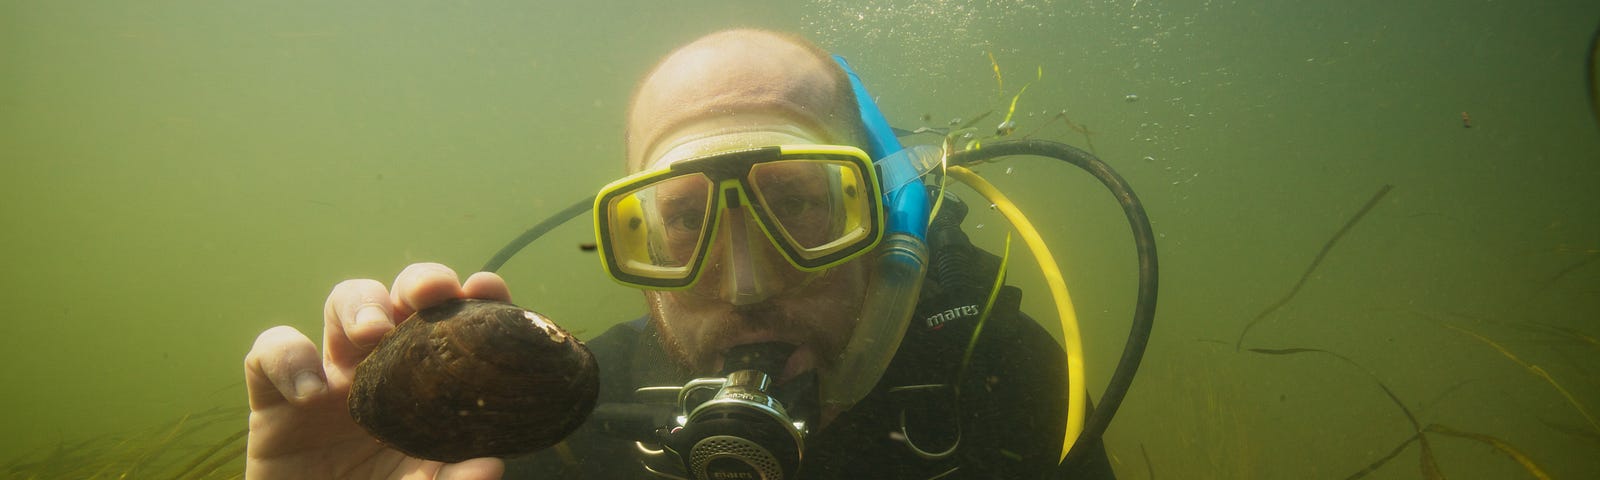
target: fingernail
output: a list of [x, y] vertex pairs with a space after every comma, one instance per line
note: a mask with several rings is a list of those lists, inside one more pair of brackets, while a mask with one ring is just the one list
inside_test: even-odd
[[376, 305], [367, 305], [358, 310], [355, 320], [356, 326], [367, 327], [381, 324], [379, 322], [390, 324], [392, 327], [392, 323], [385, 312]]
[[298, 373], [295, 377], [295, 396], [300, 399], [304, 399], [323, 392], [326, 388], [326, 385], [322, 378], [316, 373], [308, 370]]

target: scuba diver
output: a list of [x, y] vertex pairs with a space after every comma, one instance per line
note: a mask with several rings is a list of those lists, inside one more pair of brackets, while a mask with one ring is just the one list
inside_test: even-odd
[[[796, 37], [754, 29], [711, 33], [669, 54], [637, 87], [626, 121], [627, 176], [604, 187], [592, 202], [599, 254], [611, 278], [644, 291], [648, 315], [616, 325], [587, 343], [600, 367], [599, 405], [582, 427], [557, 446], [518, 459], [481, 458], [450, 464], [414, 458], [380, 444], [353, 422], [344, 404], [355, 366], [397, 322], [416, 311], [460, 297], [510, 301], [509, 286], [489, 267], [462, 282], [453, 270], [434, 263], [405, 267], [390, 288], [375, 280], [348, 280], [335, 286], [325, 303], [323, 351], [290, 326], [262, 332], [245, 360], [251, 410], [247, 478], [678, 478], [682, 479], [877, 478], [1114, 478], [1099, 435], [1110, 417], [1097, 410], [1083, 435], [1071, 428], [1068, 376], [1068, 356], [1047, 330], [1019, 310], [1021, 291], [1002, 284], [1005, 259], [973, 246], [960, 230], [967, 208], [961, 199], [919, 179], [943, 161], [937, 149], [902, 149], [847, 63]], [[1120, 367], [1112, 382], [1125, 390], [1132, 373]], [[1114, 411], [1122, 393], [1100, 399]]]

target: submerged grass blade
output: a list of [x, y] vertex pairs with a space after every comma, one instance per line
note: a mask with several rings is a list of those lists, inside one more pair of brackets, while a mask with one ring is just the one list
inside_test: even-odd
[[981, 334], [991, 313], [992, 308], [1004, 284], [1011, 244], [1011, 235], [1008, 230], [1002, 257], [993, 283], [980, 316], [963, 355], [957, 377], [956, 387], [964, 384], [969, 364]]
[[1417, 441], [1423, 436], [1420, 432], [1413, 435], [1393, 448], [1389, 453], [1347, 477], [1345, 480], [1358, 480], [1374, 472], [1381, 467], [1404, 451], [1409, 445]]
[[992, 53], [986, 50], [985, 53], [991, 62], [991, 64], [997, 83], [997, 99], [1003, 98], [1004, 93], [1003, 82], [1003, 78], [1001, 74], [1001, 70], [996, 59]]
[[[1293, 347], [1278, 349], [1256, 348], [1247, 349], [1252, 352], [1273, 355], [1288, 355], [1304, 353], [1321, 353], [1335, 357], [1366, 373], [1401, 411], [1411, 425], [1414, 433], [1412, 439], [1420, 443], [1421, 453], [1420, 466], [1424, 479], [1431, 480], [1445, 478], [1439, 468], [1429, 441], [1423, 433], [1424, 429], [1413, 413], [1398, 397], [1393, 391], [1382, 382], [1376, 374], [1348, 357], [1332, 351], [1314, 348]], [[1388, 456], [1347, 478], [1360, 478], [1385, 463], [1413, 440], [1407, 440]]]
[[[1291, 347], [1278, 349], [1252, 348], [1251, 352], [1274, 355], [1288, 355], [1304, 353], [1322, 353], [1336, 357], [1366, 372], [1405, 415], [1414, 428], [1413, 436], [1400, 444], [1387, 454], [1346, 478], [1352, 480], [1360, 479], [1373, 472], [1397, 456], [1412, 442], [1420, 443], [1421, 455], [1419, 466], [1424, 480], [1445, 479], [1426, 434], [1432, 433], [1470, 439], [1487, 444], [1508, 455], [1536, 479], [1549, 480], [1550, 476], [1527, 455], [1506, 441], [1488, 435], [1457, 430], [1437, 423], [1421, 426], [1415, 416], [1393, 391], [1380, 381], [1374, 373], [1349, 358], [1335, 352], [1314, 348]], [[1446, 326], [1471, 335], [1501, 351], [1507, 357], [1531, 370], [1539, 368], [1521, 361], [1502, 346], [1480, 335], [1458, 327]], [[1546, 375], [1540, 375], [1565, 394], [1565, 390]], [[1447, 393], [1466, 382], [1461, 382], [1447, 389]]]
[[1430, 433], [1435, 433], [1478, 441], [1489, 445], [1511, 457], [1527, 471], [1536, 478], [1542, 480], [1550, 480], [1551, 477], [1528, 456], [1505, 441], [1488, 435], [1461, 431], [1436, 423], [1427, 426], [1426, 431]]
[[1154, 480], [1155, 476], [1153, 465], [1144, 444], [1141, 441], [1140, 445], [1141, 455], [1142, 455], [1147, 468], [1147, 479]]
[[1569, 435], [1575, 436], [1600, 446], [1600, 434], [1588, 429], [1575, 426], [1552, 422], [1541, 418], [1539, 421], [1550, 428]]
[[[1412, 425], [1414, 433], [1422, 431], [1422, 426], [1410, 409], [1402, 402], [1394, 392], [1381, 382], [1375, 372], [1368, 369], [1351, 359], [1341, 354], [1327, 350], [1315, 348], [1292, 347], [1279, 349], [1257, 348], [1249, 348], [1249, 352], [1273, 355], [1288, 355], [1304, 353], [1320, 353], [1335, 357], [1353, 366], [1367, 374], [1387, 396], [1397, 406]], [[1426, 443], [1425, 437], [1422, 441]]]
[[1246, 335], [1251, 329], [1269, 315], [1289, 302], [1306, 283], [1328, 254], [1341, 238], [1345, 235], [1365, 216], [1366, 216], [1393, 187], [1386, 184], [1381, 187], [1341, 228], [1332, 235], [1312, 261], [1299, 279], [1286, 295], [1257, 314], [1241, 331], [1235, 344], [1235, 351], [1239, 350]]
[[1579, 270], [1593, 262], [1598, 256], [1593, 253], [1585, 252], [1584, 257], [1562, 269], [1558, 271], [1545, 281], [1543, 285], [1548, 286], [1557, 282], [1567, 275], [1575, 271]]
[[951, 130], [950, 134], [954, 135], [961, 130], [972, 128], [984, 119], [995, 112], [991, 109], [970, 117], [970, 119], [962, 123], [954, 129]]
[[[218, 427], [225, 423], [239, 424], [242, 420], [243, 407], [214, 409], [183, 416], [172, 423], [125, 435], [104, 435], [77, 442], [65, 442], [37, 457], [17, 457], [0, 469], [0, 478], [67, 479], [122, 479], [126, 478], [203, 479], [242, 475], [242, 469], [228, 464], [241, 460], [244, 451], [243, 432], [219, 431]], [[231, 430], [242, 430], [234, 426]]]
[[1531, 324], [1539, 326], [1551, 331], [1557, 332], [1558, 334], [1595, 348], [1600, 348], [1600, 340], [1582, 331], [1573, 328], [1536, 322], [1528, 322]]
[[206, 478], [226, 464], [241, 459], [246, 452], [248, 444], [239, 444], [230, 449], [225, 453], [212, 459], [212, 460], [186, 476], [180, 478], [182, 480], [200, 480]]
[[[219, 457], [211, 463], [205, 463], [208, 459], [224, 448], [244, 438], [249, 433], [249, 429], [245, 428], [220, 441], [196, 457], [186, 466], [177, 472], [176, 477], [186, 479], [199, 479], [213, 471], [223, 463], [236, 459], [238, 454], [243, 454], [242, 445], [238, 453], [232, 453]], [[211, 468], [199, 468], [204, 464]]]
[[1429, 400], [1423, 403], [1419, 403], [1419, 409], [1426, 409], [1436, 404], [1448, 396], [1456, 390], [1474, 381], [1474, 379], [1464, 379], [1459, 381], [1437, 394]]
[[1444, 480], [1446, 479], [1439, 467], [1430, 444], [1427, 440], [1426, 436], [1419, 433], [1418, 439], [1422, 453], [1419, 458], [1420, 466], [1420, 470], [1424, 479], [1429, 480]]
[[1032, 137], [1052, 124], [1057, 120], [1061, 120], [1068, 128], [1083, 135], [1087, 149], [1092, 154], [1098, 156], [1098, 153], [1092, 141], [1092, 136], [1098, 133], [1091, 131], [1085, 125], [1075, 122], [1065, 115], [1065, 110], [1062, 110], [1045, 122], [1040, 124], [1026, 134], [1021, 137], [1021, 139], [1027, 139]]
[[1094, 132], [1089, 131], [1085, 125], [1073, 124], [1069, 122], [1069, 126], [1077, 125], [1076, 126], [1075, 130], [1079, 131], [1084, 137], [1087, 146], [1091, 154], [1098, 155], [1098, 154], [1092, 142], [1092, 136]]
[[1596, 432], [1600, 432], [1600, 423], [1595, 418], [1573, 395], [1542, 368], [1522, 360], [1507, 348], [1485, 336], [1464, 328], [1448, 324], [1440, 323], [1444, 327], [1452, 329], [1472, 337], [1492, 347], [1504, 356], [1536, 376], [1543, 379], [1560, 393], [1589, 423]]
[[1029, 82], [1022, 87], [1016, 95], [1014, 95], [1010, 102], [1007, 114], [1002, 122], [1002, 125], [1011, 122], [1014, 116], [1016, 107], [1021, 97], [1031, 85], [1035, 81], [1042, 80], [1042, 65], [1037, 67], [1037, 75], [1035, 80]]

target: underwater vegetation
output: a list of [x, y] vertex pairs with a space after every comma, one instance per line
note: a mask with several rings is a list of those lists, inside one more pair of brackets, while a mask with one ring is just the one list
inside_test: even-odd
[[1401, 454], [1414, 442], [1420, 445], [1419, 467], [1424, 479], [1446, 479], [1435, 457], [1432, 445], [1426, 434], [1430, 433], [1474, 440], [1491, 446], [1509, 456], [1525, 469], [1534, 478], [1546, 480], [1552, 478], [1528, 456], [1508, 442], [1489, 435], [1458, 430], [1438, 423], [1433, 423], [1423, 426], [1417, 417], [1393, 391], [1379, 379], [1378, 375], [1350, 358], [1332, 351], [1314, 348], [1292, 347], [1279, 349], [1259, 348], [1248, 348], [1250, 352], [1269, 355], [1291, 355], [1309, 353], [1317, 353], [1332, 356], [1365, 372], [1406, 417], [1412, 428], [1413, 434], [1394, 448], [1390, 452], [1347, 477], [1347, 480], [1360, 479], [1374, 472]]
[[[1247, 333], [1274, 312], [1292, 300], [1341, 238], [1377, 205], [1392, 188], [1385, 184], [1327, 241], [1303, 274], [1285, 296], [1271, 304], [1244, 325], [1234, 343], [1235, 349], [1258, 354], [1282, 356], [1305, 354], [1319, 354], [1333, 357], [1365, 373], [1408, 420], [1410, 436], [1380, 457], [1345, 478], [1349, 480], [1361, 479], [1375, 472], [1407, 450], [1410, 445], [1417, 444], [1420, 450], [1418, 467], [1422, 478], [1429, 480], [1446, 479], [1435, 454], [1429, 435], [1471, 440], [1489, 446], [1513, 460], [1532, 478], [1541, 479], [1553, 478], [1531, 456], [1506, 440], [1488, 434], [1465, 431], [1439, 423], [1423, 424], [1401, 398], [1383, 382], [1378, 374], [1347, 356], [1327, 349], [1303, 347], [1265, 348], [1244, 348], [1244, 340]], [[1600, 424], [1586, 406], [1545, 369], [1521, 358], [1509, 348], [1481, 333], [1419, 312], [1424, 317], [1441, 327], [1469, 337], [1491, 348], [1508, 360], [1522, 367], [1530, 374], [1542, 380], [1563, 398], [1587, 423], [1589, 428], [1572, 427], [1542, 420], [1545, 425], [1566, 434], [1600, 443]], [[1552, 334], [1600, 352], [1600, 340], [1576, 329], [1533, 322], [1524, 322], [1518, 325]], [[1557, 273], [1547, 283], [1553, 282], [1576, 268], [1569, 267]], [[1438, 396], [1443, 398], [1471, 379], [1456, 384]], [[1452, 314], [1465, 319], [1480, 320], [1468, 315]], [[1588, 263], [1586, 259], [1575, 266], [1579, 268]]]
[[1337, 232], [1332, 235], [1288, 293], [1256, 315], [1241, 331], [1234, 345], [1236, 351], [1240, 349], [1247, 333], [1272, 313], [1291, 301], [1312, 276], [1334, 246], [1392, 190], [1392, 185], [1383, 185]]
[[[996, 99], [1005, 104], [1005, 116], [992, 130], [982, 129], [977, 126], [999, 109], [989, 109], [966, 118], [955, 118], [948, 121], [947, 127], [936, 127], [925, 125], [914, 130], [895, 129], [897, 136], [904, 137], [920, 134], [936, 134], [944, 137], [947, 151], [958, 146], [962, 149], [980, 148], [983, 142], [1011, 137], [1017, 133], [1018, 125], [1016, 120], [1017, 106], [1030, 86], [1044, 79], [1043, 66], [1036, 66], [1034, 78], [1025, 84], [1010, 97], [1009, 103], [1005, 102], [1006, 89], [1001, 67], [992, 52], [985, 52], [991, 64], [996, 82]], [[1063, 109], [1033, 127], [1027, 133], [1016, 137], [1022, 140], [1033, 138], [1059, 121], [1083, 137], [1085, 149], [1095, 156], [1099, 155], [1091, 139], [1098, 133], [1088, 129], [1086, 125], [1074, 121], [1066, 115], [1067, 111]], [[924, 113], [920, 119], [926, 124], [933, 120], [932, 114]]]
[[0, 477], [16, 479], [62, 480], [119, 479], [157, 479], [190, 480], [243, 478], [247, 408], [240, 407], [216, 408], [182, 417], [166, 425], [125, 435], [109, 435], [72, 443], [63, 443], [44, 451], [11, 459], [0, 465]]

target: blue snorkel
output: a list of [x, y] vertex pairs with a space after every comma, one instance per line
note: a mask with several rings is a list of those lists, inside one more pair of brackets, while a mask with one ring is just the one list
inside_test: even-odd
[[857, 102], [860, 117], [865, 126], [867, 134], [867, 152], [878, 166], [885, 193], [884, 198], [887, 221], [887, 233], [903, 232], [925, 241], [931, 206], [924, 185], [916, 168], [895, 155], [902, 152], [902, 147], [891, 127], [857, 75], [841, 55], [831, 56], [848, 76]]
[[868, 153], [874, 160], [884, 192], [886, 230], [882, 240], [871, 254], [861, 260], [868, 263], [869, 278], [861, 310], [848, 342], [839, 356], [832, 372], [820, 378], [820, 394], [825, 412], [837, 413], [849, 408], [873, 390], [898, 349], [919, 296], [928, 257], [925, 237], [931, 208], [925, 186], [920, 177], [932, 159], [936, 165], [938, 154], [923, 148], [903, 149], [886, 120], [858, 77], [841, 56], [831, 56], [849, 77], [862, 121], [868, 134]]

